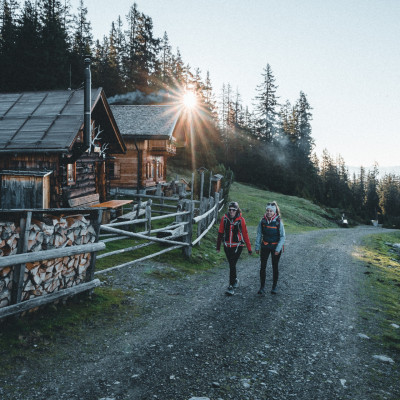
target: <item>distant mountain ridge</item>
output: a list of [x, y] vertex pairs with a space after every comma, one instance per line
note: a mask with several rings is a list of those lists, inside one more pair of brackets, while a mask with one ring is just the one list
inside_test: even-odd
[[[388, 166], [382, 167], [378, 166], [379, 174], [379, 178], [383, 177], [387, 174], [392, 174], [399, 175], [400, 177], [400, 166]], [[350, 176], [351, 177], [354, 173], [359, 176], [360, 171], [360, 167], [349, 166], [348, 168]], [[365, 171], [367, 172], [371, 170], [373, 170], [374, 166], [367, 166], [369, 167], [364, 167]]]

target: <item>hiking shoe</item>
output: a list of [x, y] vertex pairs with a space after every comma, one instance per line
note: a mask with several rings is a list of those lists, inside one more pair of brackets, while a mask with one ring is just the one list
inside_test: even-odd
[[261, 287], [257, 293], [258, 294], [262, 296], [266, 295], [265, 294], [265, 290], [264, 287]]
[[227, 289], [225, 293], [226, 293], [226, 295], [230, 296], [234, 295], [234, 290], [232, 285], [229, 285], [229, 287]]
[[234, 289], [239, 287], [239, 279], [236, 278], [235, 283], [234, 282], [233, 287]]
[[271, 294], [277, 294], [277, 287], [275, 286], [273, 286], [271, 290]]

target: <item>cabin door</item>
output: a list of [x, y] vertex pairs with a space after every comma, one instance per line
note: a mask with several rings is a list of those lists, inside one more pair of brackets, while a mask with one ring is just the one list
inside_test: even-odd
[[96, 192], [99, 194], [100, 198], [100, 202], [103, 202], [107, 200], [106, 179], [105, 166], [105, 162], [96, 162], [95, 166], [96, 170]]

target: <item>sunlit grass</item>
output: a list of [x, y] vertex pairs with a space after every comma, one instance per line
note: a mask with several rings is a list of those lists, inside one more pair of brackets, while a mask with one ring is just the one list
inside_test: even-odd
[[317, 229], [328, 228], [336, 228], [339, 226], [333, 221], [339, 218], [339, 214], [335, 215], [332, 211], [327, 211], [316, 205], [310, 201], [294, 196], [289, 196], [273, 192], [263, 190], [250, 186], [239, 183], [235, 183], [231, 186], [230, 193], [230, 199], [238, 201], [248, 226], [257, 226], [261, 218], [265, 212], [265, 207], [266, 203], [272, 200], [277, 201], [280, 208], [283, 222], [287, 233], [299, 233]]
[[363, 311], [366, 318], [379, 321], [380, 331], [378, 337], [385, 345], [400, 352], [400, 329], [394, 328], [391, 324], [400, 325], [400, 253], [394, 250], [391, 244], [396, 243], [400, 243], [400, 232], [394, 233], [385, 233], [374, 235], [370, 235], [364, 239], [363, 246], [357, 249], [356, 257], [364, 262], [368, 269], [365, 271], [369, 278], [365, 280], [365, 285], [364, 289], [369, 297], [373, 299], [375, 306]]

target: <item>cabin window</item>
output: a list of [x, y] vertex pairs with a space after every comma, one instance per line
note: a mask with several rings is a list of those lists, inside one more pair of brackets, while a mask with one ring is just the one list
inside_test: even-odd
[[162, 178], [163, 176], [163, 167], [162, 163], [158, 163], [157, 167], [158, 171], [158, 178]]
[[67, 164], [67, 181], [68, 185], [74, 184], [76, 181], [76, 163], [71, 163], [73, 164]]
[[120, 172], [121, 166], [119, 162], [112, 162], [110, 166], [110, 179], [119, 179], [120, 177]]

